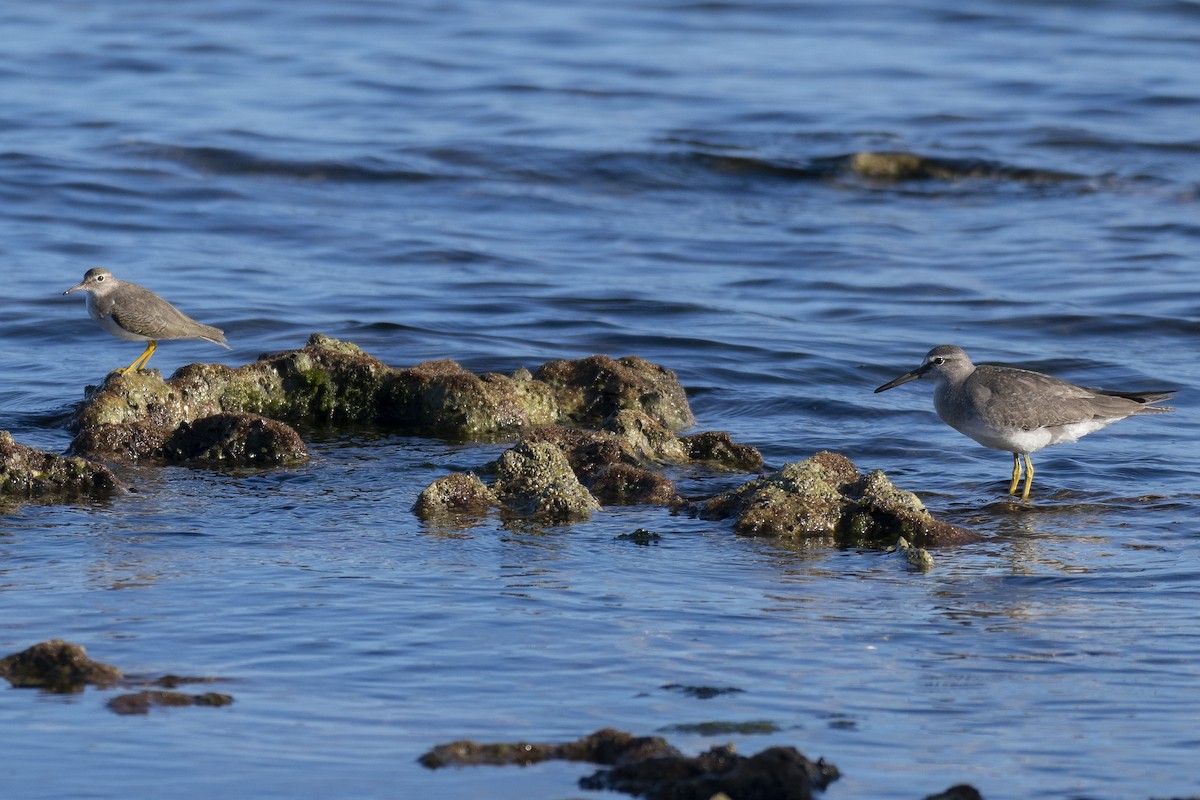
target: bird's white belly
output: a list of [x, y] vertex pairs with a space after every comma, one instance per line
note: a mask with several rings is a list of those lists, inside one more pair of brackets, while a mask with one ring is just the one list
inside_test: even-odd
[[94, 300], [92, 295], [88, 292], [86, 303], [89, 315], [106, 331], [115, 336], [126, 340], [142, 342], [150, 341], [150, 337], [130, 332], [119, 326], [111, 316], [103, 311]]
[[1016, 453], [1031, 453], [1051, 445], [1075, 441], [1081, 437], [1111, 424], [1115, 419], [1095, 419], [1056, 426], [1023, 430], [996, 430], [973, 421], [951, 426], [986, 447]]

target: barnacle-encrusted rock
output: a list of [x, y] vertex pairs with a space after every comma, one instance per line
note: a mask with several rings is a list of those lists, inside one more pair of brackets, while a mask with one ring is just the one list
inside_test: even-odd
[[623, 463], [614, 463], [599, 471], [591, 481], [590, 490], [599, 502], [609, 505], [660, 505], [674, 508], [685, 505], [685, 501], [678, 495], [674, 482], [660, 472]]
[[488, 510], [500, 506], [500, 501], [492, 490], [485, 485], [479, 477], [471, 473], [452, 473], [434, 481], [421, 492], [414, 506], [414, 511], [422, 518], [430, 519], [450, 515], [480, 516], [486, 514]]
[[118, 481], [107, 467], [76, 457], [66, 457], [41, 451], [16, 443], [7, 431], [0, 431], [0, 501], [36, 499], [51, 500], [68, 500], [83, 495], [103, 495], [119, 487]]
[[913, 493], [898, 489], [878, 470], [862, 477], [852, 462], [843, 455], [823, 451], [803, 461], [787, 465], [776, 472], [749, 482], [735, 490], [708, 500], [700, 508], [701, 517], [713, 519], [735, 518], [735, 532], [745, 535], [794, 537], [826, 536], [848, 545], [884, 546], [903, 536], [916, 547], [958, 544], [978, 540], [978, 536], [971, 531], [934, 519]]
[[61, 640], [55, 639], [36, 644], [22, 651], [0, 659], [0, 677], [4, 677], [15, 687], [34, 687], [57, 693], [80, 693], [88, 683], [103, 688], [114, 685], [122, 679], [122, 672], [117, 668], [89, 658], [84, 647]]
[[504, 506], [519, 514], [553, 522], [585, 519], [600, 508], [599, 504], [578, 480], [561, 450], [546, 442], [521, 442], [502, 454], [496, 463], [497, 478], [493, 490]]
[[550, 361], [539, 368], [534, 377], [553, 388], [561, 415], [575, 424], [596, 426], [621, 409], [640, 410], [672, 430], [681, 430], [696, 424], [685, 393], [672, 371], [634, 356], [615, 359], [601, 354], [581, 359]]

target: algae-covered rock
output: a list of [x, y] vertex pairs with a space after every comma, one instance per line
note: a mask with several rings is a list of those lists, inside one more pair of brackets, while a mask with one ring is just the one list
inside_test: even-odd
[[577, 424], [596, 426], [621, 409], [638, 409], [671, 430], [681, 430], [696, 424], [685, 393], [672, 371], [634, 356], [628, 356], [615, 360], [607, 356], [595, 355], [588, 358], [547, 362], [535, 372], [535, 379], [546, 383], [554, 390], [561, 415]]
[[[110, 375], [99, 388], [89, 392], [70, 425], [77, 434], [70, 447], [74, 454], [133, 460], [141, 458], [194, 459], [194, 448], [172, 440], [181, 425], [224, 415], [257, 415], [288, 425], [319, 423], [368, 423], [416, 433], [434, 433], [462, 440], [515, 436], [537, 426], [595, 418], [596, 423], [626, 408], [641, 411], [670, 428], [686, 427], [693, 421], [683, 389], [670, 371], [633, 356], [616, 361], [604, 356], [550, 363], [538, 371], [548, 379], [535, 379], [523, 368], [508, 376], [492, 373], [477, 375], [448, 360], [427, 362], [403, 369], [392, 368], [353, 345], [314, 333], [302, 349], [263, 355], [257, 361], [236, 368], [208, 363], [184, 366], [165, 382], [156, 370]], [[210, 452], [224, 464], [246, 457], [248, 464], [289, 463], [303, 456], [288, 433], [273, 427], [269, 441], [261, 436], [268, 427], [247, 422], [243, 432], [260, 436], [256, 443], [240, 444], [230, 440]], [[227, 430], [239, 432], [225, 420]]]
[[122, 672], [115, 667], [88, 658], [85, 647], [56, 639], [39, 643], [23, 651], [0, 659], [0, 676], [6, 679], [15, 687], [34, 687], [57, 693], [79, 693], [88, 683], [103, 688], [113, 686], [121, 680]]
[[487, 487], [479, 477], [470, 473], [452, 473], [434, 481], [420, 493], [413, 509], [416, 514], [425, 519], [434, 519], [449, 515], [481, 516], [500, 505], [500, 501], [492, 490]]
[[32, 499], [68, 499], [83, 495], [93, 495], [109, 493], [120, 485], [109, 468], [78, 457], [66, 457], [41, 451], [16, 443], [7, 431], [0, 431], [0, 502], [9, 499], [19, 500]]
[[886, 546], [902, 535], [918, 547], [958, 544], [979, 540], [978, 535], [965, 529], [934, 519], [912, 493], [897, 489], [881, 472], [876, 471], [863, 478], [850, 460], [843, 455], [823, 451], [806, 460], [788, 465], [774, 473], [749, 482], [735, 490], [708, 500], [700, 508], [701, 517], [713, 519], [735, 518], [734, 529], [738, 534], [797, 538], [827, 536], [845, 545]]
[[521, 442], [502, 454], [496, 463], [497, 479], [492, 489], [505, 507], [519, 514], [553, 522], [575, 521], [587, 518], [600, 508], [599, 504], [579, 481], [562, 451], [547, 442]]

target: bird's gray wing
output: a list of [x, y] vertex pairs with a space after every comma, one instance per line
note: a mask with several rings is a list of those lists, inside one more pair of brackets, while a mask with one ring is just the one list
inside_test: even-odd
[[218, 329], [199, 323], [181, 312], [168, 302], [151, 291], [135, 284], [123, 281], [117, 294], [112, 297], [111, 317], [121, 327], [152, 339], [202, 338], [224, 345], [224, 334]]
[[1121, 393], [1105, 393], [1033, 371], [985, 366], [977, 367], [968, 382], [968, 389], [978, 404], [982, 415], [989, 424], [1004, 430], [1028, 430], [1053, 427], [1097, 419], [1118, 419], [1148, 410], [1145, 403]]

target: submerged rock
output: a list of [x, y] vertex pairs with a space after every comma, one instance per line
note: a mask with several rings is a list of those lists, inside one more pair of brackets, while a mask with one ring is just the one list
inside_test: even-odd
[[108, 468], [77, 457], [66, 457], [41, 451], [16, 443], [7, 431], [0, 431], [0, 502], [9, 499], [19, 500], [36, 499], [67, 500], [83, 495], [106, 494], [119, 487], [118, 481]]
[[145, 685], [163, 687], [118, 696], [108, 702], [109, 708], [119, 714], [146, 714], [151, 706], [222, 706], [232, 704], [233, 697], [212, 691], [194, 695], [172, 690], [181, 684], [218, 682], [216, 678], [187, 677], [169, 674], [156, 678], [126, 676], [118, 668], [89, 658], [83, 646], [56, 639], [39, 643], [25, 650], [0, 659], [0, 676], [6, 679], [15, 687], [30, 687], [56, 693], [80, 693], [89, 684], [105, 690], [116, 686]]
[[772, 747], [750, 757], [737, 755], [731, 747], [716, 747], [695, 757], [687, 757], [660, 737], [638, 737], [611, 729], [604, 729], [582, 739], [564, 744], [515, 743], [507, 744], [481, 744], [466, 740], [440, 745], [420, 757], [419, 762], [430, 769], [452, 766], [513, 764], [525, 766], [550, 759], [582, 761], [609, 766], [580, 780], [581, 789], [617, 791], [658, 800], [708, 800], [723, 793], [739, 800], [809, 800], [815, 790], [822, 790], [839, 777], [837, 768], [822, 761], [812, 762], [792, 747]]
[[968, 784], [957, 784], [942, 792], [932, 795], [927, 796], [924, 800], [983, 800], [981, 793], [975, 788]]
[[878, 470], [862, 477], [852, 462], [843, 455], [822, 451], [808, 459], [787, 465], [774, 473], [749, 482], [735, 490], [705, 501], [699, 508], [701, 517], [711, 519], [735, 518], [735, 531], [741, 535], [775, 536], [798, 538], [817, 536], [832, 537], [841, 544], [853, 546], [887, 546], [902, 536], [917, 547], [959, 544], [979, 540], [979, 536], [968, 530], [934, 519], [913, 493], [898, 489]]
[[103, 688], [111, 687], [119, 682], [123, 676], [120, 670], [110, 665], [95, 661], [88, 657], [84, 647], [61, 640], [56, 639], [39, 643], [23, 651], [0, 659], [0, 677], [4, 677], [15, 687], [34, 687], [57, 693], [79, 693], [88, 683]]
[[147, 714], [152, 706], [169, 707], [204, 706], [217, 707], [229, 705], [235, 701], [231, 695], [214, 692], [209, 692], [196, 695], [176, 691], [158, 690], [144, 690], [136, 693], [120, 695], [109, 700], [107, 704], [110, 710], [121, 715]]
[[1033, 184], [1056, 183], [1082, 180], [1084, 176], [1051, 170], [1017, 167], [980, 159], [960, 159], [925, 156], [910, 152], [862, 151], [850, 155], [847, 160], [850, 170], [856, 174], [869, 179], [892, 181], [915, 180], [940, 180], [981, 179], [1004, 180]]
[[436, 746], [417, 760], [426, 768], [435, 769], [451, 766], [502, 765], [527, 766], [547, 760], [581, 761], [598, 764], [615, 764], [625, 761], [636, 761], [664, 756], [679, 756], [679, 752], [660, 737], [638, 737], [608, 727], [576, 741], [559, 744], [532, 743], [526, 742], [481, 744], [470, 740], [461, 740]]
[[946, 792], [940, 792], [926, 796], [925, 800], [983, 800], [983, 795], [979, 793], [979, 789], [975, 788], [969, 783], [958, 783], [946, 790]]

